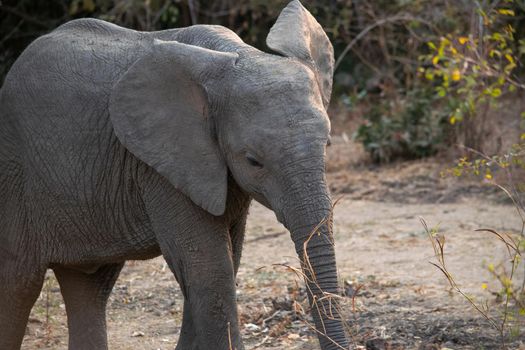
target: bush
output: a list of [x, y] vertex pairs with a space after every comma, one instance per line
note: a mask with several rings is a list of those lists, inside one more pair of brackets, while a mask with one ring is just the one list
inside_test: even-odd
[[420, 56], [425, 68], [421, 67], [420, 72], [426, 79], [434, 84], [436, 93], [447, 105], [443, 107], [448, 110], [450, 124], [455, 125], [456, 135], [454, 142], [485, 153], [483, 140], [491, 135], [495, 117], [490, 112], [501, 108], [500, 100], [504, 97], [516, 99], [520, 97], [515, 93], [525, 90], [525, 85], [520, 78], [520, 63], [525, 53], [525, 39], [521, 39], [514, 25], [516, 14], [519, 9], [510, 0], [505, 3], [478, 9], [479, 15], [471, 30], [452, 32], [440, 37], [438, 41], [428, 41], [429, 54]]
[[[525, 90], [525, 84], [521, 82], [524, 71], [522, 61], [525, 51], [523, 4], [513, 0], [502, 2], [458, 2], [446, 7], [442, 1], [423, 2], [407, 0], [396, 2], [385, 8], [370, 3], [364, 19], [370, 21], [349, 45], [352, 49], [342, 51], [353, 54], [340, 67], [347, 67], [349, 62], [353, 62], [353, 68], [348, 68], [351, 79], [342, 79], [345, 72], [335, 72], [339, 90], [345, 81], [349, 82], [347, 90], [351, 100], [360, 95], [360, 91], [367, 91], [367, 97], [359, 99], [359, 105], [352, 107], [352, 111], [369, 110], [363, 116], [365, 124], [357, 131], [356, 139], [361, 141], [376, 162], [385, 162], [398, 158], [416, 158], [434, 154], [438, 148], [455, 148], [458, 144], [470, 149], [488, 151], [503, 116], [495, 111], [503, 108], [500, 102], [520, 98], [517, 93]], [[512, 110], [501, 110], [517, 123], [520, 118], [519, 114]], [[518, 142], [514, 135], [508, 135], [506, 142]], [[497, 149], [490, 149], [495, 153], [506, 151], [496, 143]], [[413, 12], [419, 6], [431, 11]], [[443, 112], [435, 113], [436, 108]]]
[[446, 125], [446, 114], [440, 113], [435, 107], [435, 95], [432, 90], [425, 89], [411, 91], [401, 102], [401, 107], [392, 106], [390, 102], [385, 100], [371, 107], [369, 112], [364, 115], [364, 123], [358, 129], [354, 138], [363, 143], [364, 147], [368, 151], [375, 162], [387, 162], [399, 158], [411, 159], [425, 157], [435, 154], [444, 138]]

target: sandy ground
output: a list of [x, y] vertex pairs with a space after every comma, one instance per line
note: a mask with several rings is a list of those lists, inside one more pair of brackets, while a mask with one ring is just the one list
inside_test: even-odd
[[[346, 165], [333, 165], [328, 177], [336, 198], [343, 195], [335, 210], [335, 235], [340, 278], [346, 292], [343, 315], [348, 322], [354, 348], [373, 349], [500, 349], [497, 332], [458, 295], [452, 291], [441, 273], [429, 263], [433, 258], [433, 250], [420, 218], [445, 233], [447, 264], [460, 286], [479, 301], [486, 300], [496, 311], [499, 304], [493, 293], [499, 291], [499, 286], [487, 271], [488, 263], [498, 264], [509, 260], [505, 246], [488, 233], [474, 231], [479, 228], [490, 228], [504, 232], [518, 233], [522, 227], [514, 209], [493, 191], [474, 184], [457, 184], [452, 180], [438, 178], [440, 164], [428, 161], [397, 164], [386, 168], [363, 167], [350, 171]], [[244, 251], [238, 281], [238, 299], [246, 349], [316, 349], [316, 340], [300, 312], [293, 312], [300, 306], [305, 307], [303, 286], [285, 265], [299, 266], [287, 230], [277, 222], [273, 213], [254, 202], [251, 208]], [[115, 287], [108, 307], [108, 326], [110, 349], [173, 349], [176, 344], [182, 312], [182, 296], [162, 257], [150, 261], [128, 262]], [[55, 279], [50, 272], [42, 293], [32, 312], [23, 349], [67, 349], [67, 332], [64, 305]], [[523, 339], [514, 336], [509, 347], [519, 348]], [[482, 290], [483, 282], [489, 286]]]

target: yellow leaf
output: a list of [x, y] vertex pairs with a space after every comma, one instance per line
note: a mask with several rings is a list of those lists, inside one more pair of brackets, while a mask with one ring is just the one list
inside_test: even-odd
[[514, 16], [515, 16], [515, 12], [513, 10], [507, 9], [499, 9], [498, 12], [503, 15]]
[[461, 36], [463, 37], [459, 37], [458, 40], [461, 45], [463, 45], [468, 41], [468, 37], [467, 37]]
[[459, 69], [454, 69], [452, 73], [451, 78], [454, 81], [459, 81], [461, 78], [461, 71], [460, 73]]
[[488, 286], [486, 283], [482, 283], [481, 288], [485, 290], [486, 288], [487, 290]]
[[449, 121], [451, 125], [454, 125], [456, 123], [457, 119], [455, 115], [451, 115], [453, 116], [450, 116]]
[[489, 173], [487, 173], [485, 176], [486, 179], [490, 180], [494, 177]]
[[437, 65], [439, 61], [439, 56], [434, 56], [432, 60], [432, 63], [435, 65]]
[[525, 133], [522, 133], [520, 138], [521, 140], [525, 140]]
[[506, 59], [511, 63], [513, 64], [514, 62], [514, 58], [509, 54], [505, 54]]
[[430, 48], [434, 50], [435, 50], [437, 49], [434, 43], [432, 42], [427, 42], [427, 44], [429, 47]]

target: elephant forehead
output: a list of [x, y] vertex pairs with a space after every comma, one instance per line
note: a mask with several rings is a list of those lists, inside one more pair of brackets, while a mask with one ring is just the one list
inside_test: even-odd
[[273, 154], [277, 154], [277, 159], [281, 159], [286, 164], [291, 161], [309, 160], [311, 162], [323, 161], [325, 153], [326, 137], [307, 135], [302, 134], [289, 139], [283, 139], [281, 143], [266, 143], [263, 149], [265, 155]]
[[280, 97], [285, 98], [294, 98], [295, 96], [316, 95], [320, 95], [314, 72], [309, 68], [295, 59], [281, 57], [270, 55], [266, 55], [245, 61], [238, 66], [235, 77], [232, 81], [232, 87], [236, 95], [241, 96], [246, 99], [260, 99], [267, 101]]
[[278, 116], [268, 117], [271, 113], [254, 118], [250, 121], [245, 142], [249, 143], [255, 143], [262, 148], [277, 148], [296, 143], [314, 143], [318, 142], [325, 143], [330, 130], [330, 123], [327, 117], [321, 114], [315, 114], [310, 111], [298, 111], [295, 113], [284, 113]]
[[311, 99], [299, 98], [291, 99], [283, 98], [285, 99], [271, 100], [260, 105], [258, 109], [252, 112], [251, 122], [256, 125], [272, 130], [276, 132], [275, 128], [277, 127], [285, 132], [297, 131], [298, 132], [315, 132], [328, 133], [330, 128], [330, 124], [328, 116], [322, 105], [320, 105]]

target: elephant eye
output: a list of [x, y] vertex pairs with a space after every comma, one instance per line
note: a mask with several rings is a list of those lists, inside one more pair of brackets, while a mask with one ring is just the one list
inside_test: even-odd
[[252, 155], [249, 154], [245, 156], [247, 160], [250, 165], [258, 168], [262, 168], [263, 166], [260, 162], [255, 159]]

